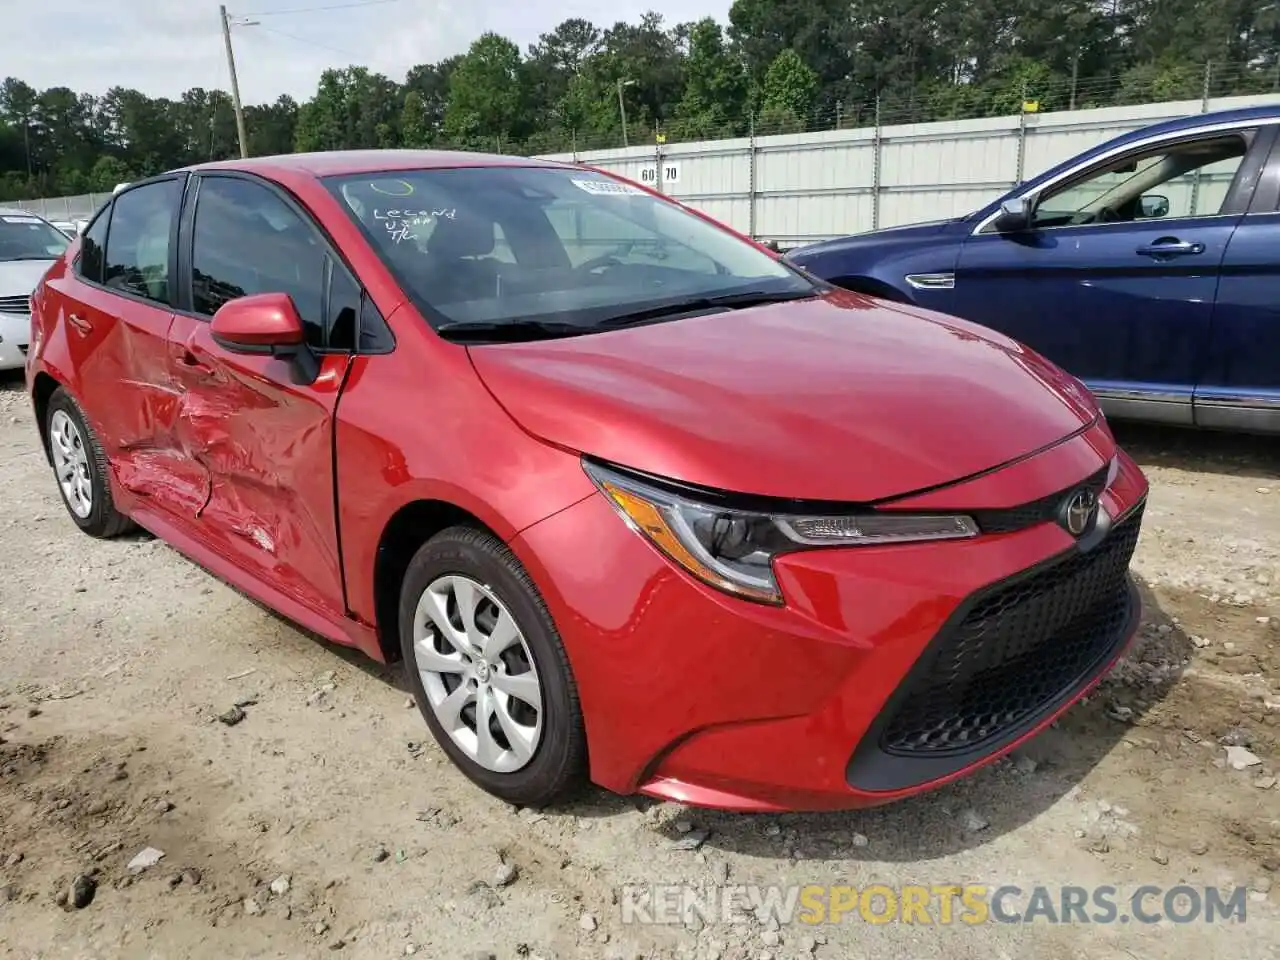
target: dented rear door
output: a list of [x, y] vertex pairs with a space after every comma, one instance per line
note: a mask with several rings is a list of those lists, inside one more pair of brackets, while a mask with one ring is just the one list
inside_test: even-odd
[[179, 175], [142, 183], [119, 194], [99, 216], [84, 239], [74, 275], [60, 277], [54, 286], [65, 314], [67, 362], [73, 367], [82, 405], [102, 439], [117, 481], [130, 493], [177, 516], [189, 514], [203, 505], [208, 493], [207, 476], [188, 468], [175, 435], [179, 401], [170, 373], [167, 339], [174, 315], [177, 222], [187, 176]]

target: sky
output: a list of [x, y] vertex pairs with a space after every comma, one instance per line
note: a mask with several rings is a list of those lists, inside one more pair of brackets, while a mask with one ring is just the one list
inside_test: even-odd
[[[312, 96], [322, 69], [361, 64], [400, 82], [409, 67], [463, 52], [479, 34], [491, 30], [509, 37], [523, 49], [564, 20], [579, 16], [605, 28], [620, 20], [636, 22], [646, 10], [655, 10], [671, 23], [711, 16], [725, 22], [730, 0], [612, 0], [604, 6], [584, 0], [233, 0], [226, 5], [233, 17], [253, 17], [259, 25], [232, 27], [240, 91], [245, 104], [268, 102], [285, 93], [301, 101]], [[19, 4], [20, 14], [6, 19], [0, 75], [15, 76], [38, 88], [67, 86], [79, 92], [100, 94], [113, 86], [133, 87], [151, 96], [175, 97], [190, 87], [230, 89], [217, 2], [201, 0], [46, 0]]]

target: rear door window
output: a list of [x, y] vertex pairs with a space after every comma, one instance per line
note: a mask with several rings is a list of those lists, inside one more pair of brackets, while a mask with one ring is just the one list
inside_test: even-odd
[[173, 179], [148, 184], [122, 193], [114, 200], [106, 246], [104, 282], [107, 287], [167, 305], [170, 299], [170, 254], [173, 223], [181, 200], [183, 184], [181, 180]]

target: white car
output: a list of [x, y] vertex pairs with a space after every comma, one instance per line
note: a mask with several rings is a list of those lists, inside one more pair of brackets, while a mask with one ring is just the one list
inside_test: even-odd
[[63, 253], [71, 241], [68, 237], [43, 218], [22, 210], [0, 207], [0, 371], [24, 368], [30, 333], [30, 298], [37, 284], [53, 262]]

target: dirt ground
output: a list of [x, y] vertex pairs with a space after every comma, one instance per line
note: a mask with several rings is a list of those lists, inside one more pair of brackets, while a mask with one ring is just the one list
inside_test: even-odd
[[[561, 810], [514, 811], [481, 793], [445, 762], [407, 698], [399, 676], [304, 634], [148, 537], [98, 543], [78, 533], [63, 511], [18, 378], [0, 381], [0, 956], [31, 958], [192, 957], [671, 958], [1014, 958], [1099, 960], [1280, 957], [1280, 888], [1272, 889], [1280, 859], [1280, 448], [1276, 441], [1131, 428], [1116, 431], [1149, 473], [1154, 489], [1135, 563], [1148, 601], [1141, 639], [1102, 687], [1017, 757], [934, 794], [878, 810], [816, 816], [742, 816], [698, 811], [593, 792]], [[625, 924], [617, 901], [622, 884], [726, 882], [730, 884], [1015, 884], [1020, 885], [1249, 887], [1246, 922], [873, 925], [857, 919], [818, 927], [747, 920], [660, 926]], [[164, 853], [157, 864], [131, 873], [129, 862], [148, 846]], [[232, 726], [216, 719], [239, 703], [245, 717]]]

